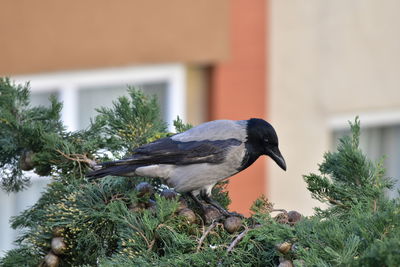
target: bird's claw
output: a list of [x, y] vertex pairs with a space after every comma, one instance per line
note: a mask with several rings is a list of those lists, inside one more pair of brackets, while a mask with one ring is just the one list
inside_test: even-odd
[[225, 217], [229, 217], [233, 216], [234, 217], [238, 217], [242, 219], [245, 217], [241, 214], [236, 212], [230, 212], [226, 210], [221, 210], [221, 212]]
[[244, 219], [244, 215], [241, 214], [236, 212], [227, 212], [229, 216], [238, 217], [242, 219]]

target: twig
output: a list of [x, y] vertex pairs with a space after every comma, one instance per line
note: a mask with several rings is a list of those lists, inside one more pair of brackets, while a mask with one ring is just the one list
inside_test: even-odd
[[[172, 232], [175, 232], [173, 228], [167, 225], [163, 224], [159, 224], [156, 228], [155, 230], [157, 230], [163, 227], [167, 228], [168, 229]], [[156, 239], [156, 236], [150, 243], [150, 245], [148, 242], [148, 247], [147, 251], [151, 251], [155, 243]]]
[[250, 230], [255, 229], [261, 227], [261, 225], [255, 225], [255, 226], [250, 228], [246, 227], [246, 229], [236, 237], [227, 249], [227, 251], [228, 253], [232, 251], [234, 248], [244, 237]]
[[277, 211], [282, 212], [286, 214], [289, 213], [284, 209], [272, 209], [271, 212], [276, 212]]
[[147, 252], [148, 250], [148, 252], [151, 251], [155, 243], [156, 239], [153, 239], [148, 246]]
[[57, 149], [56, 148], [56, 152], [60, 153], [61, 155], [67, 159], [78, 162], [79, 163], [84, 163], [88, 164], [91, 168], [93, 168], [98, 164], [93, 160], [88, 158], [87, 155], [81, 154], [66, 154], [63, 152]]
[[243, 240], [243, 238], [247, 233], [250, 229], [251, 228], [246, 228], [245, 230], [236, 237], [230, 245], [227, 250], [228, 253], [232, 251], [233, 249], [242, 238]]
[[70, 154], [68, 155], [61, 151], [57, 149], [55, 151], [59, 153], [64, 157], [67, 159], [74, 161], [78, 163], [79, 170], [81, 177], [85, 176], [83, 174], [81, 163], [85, 163], [85, 164], [89, 165], [90, 168], [95, 169], [95, 168], [97, 164], [94, 160], [89, 159], [86, 155], [78, 154]]
[[329, 197], [327, 197], [327, 200], [332, 204], [343, 207], [347, 207], [347, 206], [340, 202], [336, 200]]
[[128, 200], [130, 199], [126, 197], [125, 198], [123, 194], [116, 194], [112, 196], [109, 201], [110, 202], [118, 200]]
[[176, 232], [175, 231], [172, 227], [165, 224], [159, 224], [156, 228], [155, 230], [157, 230], [163, 227], [167, 228], [168, 229], [172, 232]]
[[152, 242], [150, 243], [149, 241], [144, 234], [145, 233], [142, 233], [140, 229], [130, 223], [126, 221], [127, 225], [137, 232], [145, 241], [148, 247], [148, 250], [151, 250], [152, 246], [153, 248], [154, 242]]
[[207, 236], [211, 231], [213, 229], [217, 226], [218, 223], [215, 220], [207, 229], [203, 234], [200, 239], [196, 251], [197, 252], [199, 251], [204, 241]]

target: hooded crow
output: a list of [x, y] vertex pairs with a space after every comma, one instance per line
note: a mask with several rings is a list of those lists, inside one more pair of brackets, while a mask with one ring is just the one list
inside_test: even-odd
[[87, 174], [87, 178], [100, 178], [108, 175], [123, 176], [136, 176], [157, 177], [163, 179], [165, 183], [180, 193], [188, 193], [204, 210], [204, 207], [197, 197], [200, 196], [205, 202], [214, 206], [223, 214], [227, 216], [232, 214], [223, 209], [216, 201], [211, 198], [211, 192], [214, 185], [218, 182], [232, 176], [250, 166], [262, 155], [266, 155], [273, 159], [281, 169], [286, 170], [286, 163], [278, 148], [278, 137], [273, 127], [264, 120], [256, 118], [236, 121], [230, 120], [219, 120], [203, 123], [184, 132], [146, 144], [135, 149], [130, 157], [120, 160], [101, 163], [101, 168]]

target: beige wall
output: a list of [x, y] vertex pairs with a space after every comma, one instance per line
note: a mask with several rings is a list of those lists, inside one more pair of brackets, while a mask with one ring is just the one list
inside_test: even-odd
[[318, 165], [322, 160], [323, 153], [330, 148], [331, 120], [344, 114], [350, 118], [355, 114], [398, 113], [400, 109], [400, 23], [400, 1], [392, 0], [381, 1], [365, 0], [352, 1], [344, 0], [306, 1], [296, 0], [270, 0], [270, 31], [271, 35], [270, 54], [270, 92], [269, 96], [270, 108], [270, 119], [277, 129], [283, 153], [287, 160], [288, 171], [283, 173], [271, 163], [269, 170], [269, 182], [268, 189], [270, 198], [278, 207], [297, 210], [309, 214], [316, 202], [312, 201], [305, 187], [302, 175], [317, 171]]

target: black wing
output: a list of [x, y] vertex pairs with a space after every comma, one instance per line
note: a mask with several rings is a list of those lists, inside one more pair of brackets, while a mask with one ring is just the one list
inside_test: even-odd
[[198, 163], [219, 163], [223, 161], [226, 153], [231, 146], [239, 146], [242, 142], [236, 139], [218, 140], [212, 141], [208, 140], [184, 142], [175, 141], [168, 137], [167, 137], [142, 146], [134, 150], [133, 155], [130, 157], [122, 160], [102, 163], [103, 167], [121, 165], [141, 165], [164, 164], [169, 164], [182, 165]]

